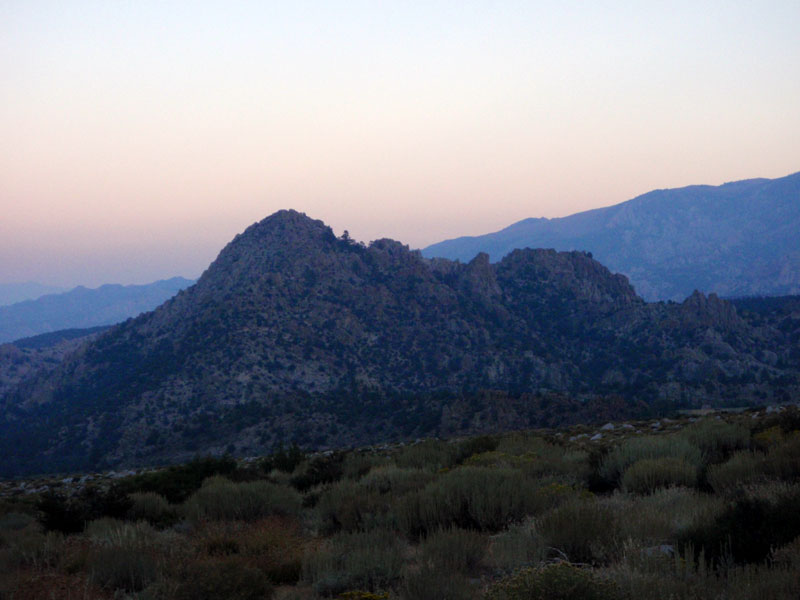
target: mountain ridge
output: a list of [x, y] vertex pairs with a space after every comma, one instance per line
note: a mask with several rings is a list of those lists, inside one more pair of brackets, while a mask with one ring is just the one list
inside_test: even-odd
[[717, 186], [695, 185], [682, 188], [654, 190], [622, 203], [554, 219], [536, 218], [524, 219], [494, 233], [448, 240], [423, 248], [423, 255], [468, 261], [480, 251], [486, 251], [494, 262], [515, 248], [534, 247], [552, 247], [558, 250], [587, 250], [612, 270], [626, 275], [640, 294], [648, 300], [683, 300], [695, 289], [727, 296], [783, 295], [800, 293], [800, 179], [799, 172], [779, 179], [755, 179], [731, 182]]
[[38, 298], [0, 307], [0, 344], [41, 334], [67, 329], [76, 329], [111, 325], [153, 309], [182, 289], [194, 282], [179, 276], [142, 285], [107, 284], [91, 289], [80, 285], [67, 292], [56, 294], [47, 294]]

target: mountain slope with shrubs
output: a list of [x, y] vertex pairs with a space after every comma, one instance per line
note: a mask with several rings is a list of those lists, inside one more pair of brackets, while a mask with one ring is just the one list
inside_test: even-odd
[[614, 274], [582, 252], [516, 251], [493, 266], [483, 254], [468, 264], [426, 259], [396, 241], [379, 240], [366, 247], [295, 211], [282, 211], [248, 228], [227, 246], [198, 282], [154, 311], [114, 327], [86, 345], [51, 372], [23, 382], [5, 396], [0, 427], [1, 470], [4, 475], [154, 463], [187, 458], [199, 450], [254, 455], [282, 441], [330, 448], [431, 435], [451, 435], [642, 414], [665, 407], [789, 400], [798, 390], [797, 313], [774, 317], [761, 310], [757, 322], [743, 318], [732, 304], [697, 292], [681, 304], [647, 304], [636, 295], [624, 276]]
[[608, 424], [599, 429], [584, 426], [366, 448], [345, 452], [306, 453], [296, 447], [282, 448], [265, 457], [238, 462], [229, 457], [196, 459], [188, 463], [120, 478], [97, 476], [4, 485], [0, 494], [0, 595], [17, 598], [66, 597], [64, 590], [82, 590], [82, 598], [310, 600], [505, 600], [554, 599], [641, 600], [705, 598], [795, 600], [800, 592], [800, 409], [788, 407], [727, 414]]

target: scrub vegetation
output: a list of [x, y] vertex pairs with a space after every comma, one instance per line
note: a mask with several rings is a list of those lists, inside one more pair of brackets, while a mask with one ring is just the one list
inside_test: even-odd
[[309, 454], [294, 446], [257, 459], [199, 458], [186, 464], [120, 478], [96, 478], [91, 482], [33, 482], [5, 488], [0, 503], [0, 598], [262, 599], [439, 600], [595, 599], [599, 600], [800, 598], [800, 410], [785, 408], [631, 423], [526, 432]]

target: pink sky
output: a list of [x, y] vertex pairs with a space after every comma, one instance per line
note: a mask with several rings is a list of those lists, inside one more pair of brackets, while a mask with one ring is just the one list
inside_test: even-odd
[[800, 170], [800, 36], [800, 3], [671, 3], [645, 9], [619, 2], [582, 4], [513, 2], [352, 3], [151, 3], [11, 1], [0, 6], [0, 282], [33, 280], [62, 286], [144, 282], [175, 275], [196, 277], [236, 233], [280, 208], [295, 208], [365, 241], [389, 236], [418, 248], [454, 236], [486, 233], [527, 217], [554, 217], [620, 202], [652, 189], [760, 177], [778, 177]]

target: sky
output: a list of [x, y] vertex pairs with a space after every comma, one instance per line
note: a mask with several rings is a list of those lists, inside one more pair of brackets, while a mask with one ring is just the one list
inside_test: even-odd
[[621, 202], [653, 189], [787, 175], [800, 170], [800, 4], [797, 0], [656, 2], [485, 1], [239, 2], [0, 0], [0, 282], [32, 281], [61, 286], [142, 283], [177, 275], [196, 278], [235, 234], [281, 208], [298, 209], [363, 242], [388, 236], [418, 248], [456, 236], [488, 233], [527, 217], [556, 217]]

